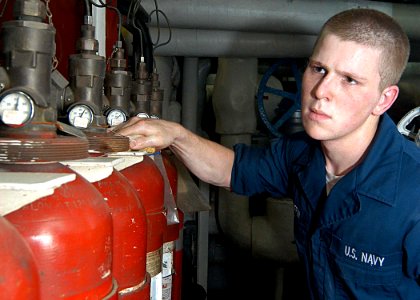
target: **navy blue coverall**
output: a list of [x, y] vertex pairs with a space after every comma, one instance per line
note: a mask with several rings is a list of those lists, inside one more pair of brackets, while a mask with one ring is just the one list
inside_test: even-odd
[[235, 146], [235, 159], [232, 171], [231, 188], [233, 192], [249, 196], [260, 193], [267, 192], [276, 197], [291, 197], [294, 202], [295, 215], [294, 231], [298, 254], [305, 267], [307, 282], [312, 299], [420, 299], [420, 149], [412, 142], [404, 138], [398, 131], [389, 116], [385, 114], [381, 118], [376, 135], [364, 160], [351, 171], [338, 181], [327, 197], [325, 192], [326, 180], [325, 160], [319, 142], [310, 138], [303, 132], [288, 138], [275, 139], [268, 148], [259, 148], [240, 145]]

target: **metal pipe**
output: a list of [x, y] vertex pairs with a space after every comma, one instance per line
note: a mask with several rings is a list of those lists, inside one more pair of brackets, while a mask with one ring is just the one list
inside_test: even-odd
[[[281, 57], [308, 57], [311, 53], [314, 44], [316, 40], [316, 35], [275, 34], [227, 31], [217, 30], [209, 30], [187, 29], [172, 28], [172, 35], [171, 42], [164, 46], [157, 48], [155, 54], [163, 56], [217, 57], [258, 57], [262, 58]], [[160, 32], [161, 40], [166, 40], [169, 35], [168, 30], [160, 28]], [[157, 37], [157, 28], [153, 27], [149, 29], [153, 37]]]
[[186, 57], [184, 60], [183, 83], [182, 90], [183, 94], [182, 99], [182, 125], [193, 132], [197, 132], [197, 112], [198, 80], [198, 57]]
[[[261, 1], [249, 0], [233, 0], [229, 1], [221, 0], [159, 0], [159, 7], [167, 16], [172, 27], [178, 28], [226, 30], [235, 31], [284, 33], [317, 34], [325, 21], [334, 14], [347, 9], [360, 7], [376, 9], [392, 16], [399, 22], [411, 39], [420, 39], [420, 30], [418, 26], [418, 17], [420, 13], [420, 6], [416, 5], [389, 3], [374, 1], [353, 1], [343, 0], [339, 1], [333, 0], [322, 1], [296, 0], [265, 0]], [[142, 3], [146, 11], [151, 12], [154, 8], [152, 0]], [[152, 25], [156, 26], [156, 18], [151, 18]]]

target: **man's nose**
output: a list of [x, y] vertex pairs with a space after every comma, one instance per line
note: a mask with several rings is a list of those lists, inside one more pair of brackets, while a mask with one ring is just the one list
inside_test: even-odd
[[313, 93], [314, 93], [316, 99], [320, 100], [322, 99], [331, 100], [334, 92], [334, 82], [333, 78], [334, 77], [329, 74], [327, 74], [321, 78], [314, 87]]

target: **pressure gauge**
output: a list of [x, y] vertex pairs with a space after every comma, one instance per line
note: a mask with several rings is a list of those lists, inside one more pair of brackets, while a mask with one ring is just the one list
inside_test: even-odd
[[150, 118], [150, 117], [147, 113], [143, 112], [141, 112], [136, 115], [136, 116], [140, 118]]
[[127, 116], [126, 115], [122, 110], [118, 109], [112, 109], [108, 112], [107, 117], [107, 122], [109, 126], [116, 126], [126, 121], [127, 120]]
[[14, 91], [16, 92], [11, 92], [3, 96], [0, 100], [0, 117], [3, 123], [12, 126], [18, 126], [22, 125], [32, 119], [34, 112], [34, 105], [33, 101], [30, 96], [22, 92]]
[[75, 104], [69, 111], [68, 115], [69, 123], [75, 127], [85, 129], [89, 127], [93, 120], [93, 112], [91, 108], [89, 106], [81, 104]]

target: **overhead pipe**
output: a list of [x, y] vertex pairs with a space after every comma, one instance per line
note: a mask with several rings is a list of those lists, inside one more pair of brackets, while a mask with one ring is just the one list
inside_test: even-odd
[[[288, 33], [295, 33], [311, 35], [318, 33], [326, 20], [338, 12], [352, 8], [369, 8], [381, 11], [393, 17], [403, 28], [411, 39], [420, 40], [420, 31], [418, 25], [418, 17], [420, 13], [420, 6], [407, 4], [388, 3], [376, 1], [351, 1], [343, 0], [339, 1], [333, 0], [322, 1], [296, 0], [265, 0], [261, 1], [247, 0], [233, 0], [229, 1], [221, 0], [159, 0], [159, 7], [167, 16], [172, 28], [204, 29], [255, 32]], [[147, 1], [141, 5], [149, 12], [155, 9], [153, 1]], [[156, 26], [156, 18], [151, 18], [151, 24]]]
[[[257, 57], [263, 58], [282, 57], [308, 57], [311, 53], [314, 44], [317, 36], [313, 35], [281, 34], [244, 32], [219, 30], [183, 29], [175, 28], [171, 28], [172, 34], [170, 43], [155, 50], [155, 55], [166, 56], [205, 57]], [[160, 32], [161, 40], [167, 40], [169, 36], [169, 29], [160, 28]], [[150, 32], [153, 37], [157, 36], [158, 29], [155, 27], [151, 27]]]
[[[376, 9], [388, 14], [395, 18], [407, 33], [411, 41], [411, 52], [410, 61], [420, 61], [419, 51], [413, 51], [420, 47], [420, 31], [417, 25], [417, 17], [420, 13], [420, 6], [370, 1], [272, 1], [233, 0], [228, 3], [222, 0], [185, 0], [175, 1], [161, 0], [158, 7], [167, 15], [170, 23], [172, 36], [169, 43], [156, 49], [154, 54], [164, 56], [211, 57], [257, 57], [262, 58], [285, 57], [308, 57], [311, 53], [316, 37], [325, 21], [331, 16], [343, 10], [359, 7]], [[160, 33], [160, 40], [168, 40], [170, 31], [166, 28], [157, 29], [156, 18], [151, 18], [150, 34], [155, 41]], [[150, 2], [142, 4], [147, 11], [154, 10]]]

